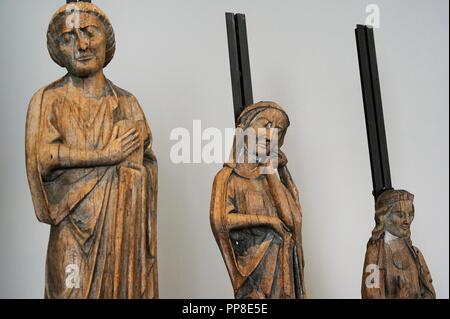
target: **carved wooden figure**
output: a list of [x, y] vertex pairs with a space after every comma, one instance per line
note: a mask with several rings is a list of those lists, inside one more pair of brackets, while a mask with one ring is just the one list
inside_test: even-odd
[[51, 226], [47, 257], [45, 298], [158, 298], [156, 237], [157, 162], [152, 150], [152, 135], [138, 102], [133, 95], [116, 86], [104, 76], [103, 69], [112, 60], [115, 50], [115, 39], [112, 25], [104, 12], [95, 5], [87, 2], [71, 2], [62, 7], [53, 15], [47, 32], [48, 48], [51, 58], [59, 65], [67, 69], [67, 75], [37, 92], [30, 101], [26, 127], [26, 161], [28, 178], [37, 219]]
[[432, 283], [432, 279], [424, 258], [420, 250], [412, 245], [410, 227], [414, 217], [415, 211], [413, 203], [414, 195], [402, 190], [390, 190], [383, 192], [376, 200], [376, 225], [367, 246], [362, 284], [362, 297], [368, 299], [432, 299], [436, 297]]
[[393, 189], [392, 185], [383, 110], [373, 27], [358, 25], [355, 31], [356, 37], [365, 115], [371, 167], [373, 189], [376, 211], [375, 216], [376, 226], [368, 243], [362, 281], [362, 297], [382, 299], [386, 298], [395, 299], [408, 299], [435, 298], [435, 294], [430, 273], [423, 257], [419, 250], [413, 246], [410, 237], [410, 225], [414, 218], [414, 196], [406, 191]]
[[[287, 157], [277, 148], [282, 146], [285, 134], [289, 124], [289, 118], [280, 106], [271, 102], [261, 102], [245, 108], [237, 120], [238, 128], [245, 132], [256, 132], [258, 144], [251, 148], [250, 135], [241, 139], [236, 135], [232, 159], [216, 176], [213, 187], [211, 201], [211, 226], [225, 262], [233, 285], [235, 297], [239, 299], [292, 299], [305, 297], [305, 289], [303, 277], [304, 262], [303, 257], [301, 229], [302, 225], [302, 212], [299, 200], [299, 193], [287, 167]], [[276, 166], [272, 164], [274, 159], [278, 162]], [[268, 157], [269, 153], [276, 154]]]

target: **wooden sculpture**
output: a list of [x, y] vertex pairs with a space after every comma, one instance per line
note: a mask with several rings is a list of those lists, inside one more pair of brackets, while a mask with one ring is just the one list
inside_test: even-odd
[[51, 225], [51, 229], [47, 256], [45, 298], [158, 298], [156, 235], [157, 162], [152, 150], [152, 136], [144, 115], [135, 97], [105, 78], [103, 70], [112, 59], [115, 51], [115, 39], [112, 25], [103, 11], [89, 1], [78, 2], [70, 1], [53, 15], [47, 32], [48, 48], [51, 58], [59, 65], [67, 69], [67, 75], [37, 92], [30, 101], [26, 127], [26, 161], [28, 178], [36, 214], [39, 221]]
[[[228, 34], [234, 105], [237, 129], [231, 159], [216, 176], [212, 190], [210, 215], [212, 229], [226, 265], [234, 290], [235, 299], [300, 299], [305, 297], [305, 290], [303, 274], [304, 264], [301, 229], [302, 225], [302, 212], [299, 200], [299, 193], [287, 167], [287, 158], [279, 149], [283, 144], [285, 134], [289, 125], [289, 118], [280, 106], [272, 102], [253, 103], [245, 21], [245, 15], [228, 13], [226, 17]], [[253, 137], [255, 144], [249, 143]]]
[[[214, 182], [211, 201], [211, 226], [227, 267], [237, 299], [299, 299], [305, 296], [303, 273], [304, 266], [301, 231], [302, 225], [302, 212], [297, 188], [286, 165], [288, 160], [282, 152], [278, 150], [278, 166], [272, 174], [264, 173], [266, 166], [272, 164], [261, 162], [250, 163], [242, 159], [259, 157], [258, 148], [252, 150], [245, 142], [240, 149], [235, 141], [235, 153], [243, 156], [236, 155], [217, 175]], [[245, 130], [252, 129], [256, 132], [263, 130], [265, 136], [258, 135], [267, 145], [271, 144], [272, 133], [271, 128], [277, 128], [280, 133], [278, 144], [282, 146], [285, 133], [289, 125], [288, 115], [277, 104], [270, 102], [261, 102], [245, 108], [238, 120], [238, 128]], [[259, 146], [266, 149], [266, 145]]]
[[362, 285], [362, 297], [366, 299], [435, 299], [435, 293], [432, 283], [432, 279], [424, 258], [419, 249], [413, 246], [410, 237], [410, 226], [414, 218], [415, 211], [413, 203], [414, 195], [402, 190], [389, 190], [382, 193], [376, 200], [376, 225], [373, 231], [372, 236], [368, 243], [364, 265], [364, 271]]
[[359, 24], [356, 30], [356, 35], [365, 113], [373, 184], [373, 194], [375, 198], [375, 216], [376, 226], [368, 243], [364, 265], [362, 284], [362, 297], [369, 299], [375, 298], [380, 299], [424, 299], [435, 298], [435, 294], [430, 273], [421, 252], [413, 246], [410, 236], [410, 226], [415, 214], [413, 202], [415, 196], [408, 192], [392, 188], [383, 112], [373, 29]]

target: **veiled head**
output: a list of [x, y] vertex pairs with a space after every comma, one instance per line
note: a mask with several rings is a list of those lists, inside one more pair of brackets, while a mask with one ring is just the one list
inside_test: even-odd
[[49, 25], [47, 36], [47, 44], [50, 55], [57, 64], [67, 69], [69, 73], [81, 77], [87, 77], [108, 65], [114, 56], [115, 48], [115, 38], [112, 26], [107, 16], [95, 4], [84, 2], [75, 2], [64, 5], [53, 16]]
[[[245, 132], [243, 133], [248, 133], [249, 128], [254, 134], [256, 139], [256, 143], [254, 150], [256, 154], [251, 154], [249, 155], [266, 156], [273, 154], [278, 154], [279, 150], [282, 146], [284, 141], [284, 137], [290, 124], [288, 116], [282, 108], [277, 104], [273, 102], [260, 102], [247, 107], [246, 107], [240, 115], [237, 122], [237, 126]], [[248, 143], [245, 143], [246, 148], [249, 147]]]

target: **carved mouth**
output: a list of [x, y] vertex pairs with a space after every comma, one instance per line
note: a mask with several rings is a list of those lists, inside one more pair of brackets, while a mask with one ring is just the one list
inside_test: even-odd
[[94, 56], [92, 55], [88, 55], [86, 56], [82, 56], [75, 59], [80, 62], [88, 61], [94, 58]]

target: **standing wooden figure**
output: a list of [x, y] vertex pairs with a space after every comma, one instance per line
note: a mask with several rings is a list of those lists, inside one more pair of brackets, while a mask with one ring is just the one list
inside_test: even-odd
[[413, 203], [414, 195], [406, 191], [400, 190], [389, 190], [382, 193], [376, 200], [376, 225], [367, 246], [362, 284], [362, 298], [367, 299], [435, 299], [435, 293], [432, 283], [432, 278], [423, 256], [419, 249], [413, 246], [411, 239], [410, 227], [415, 215], [415, 211]]
[[105, 78], [103, 70], [112, 59], [115, 51], [115, 39], [112, 25], [103, 11], [89, 1], [78, 2], [68, 1], [52, 18], [47, 32], [48, 48], [51, 58], [59, 65], [67, 69], [68, 73], [61, 79], [39, 90], [32, 98], [28, 112], [26, 128], [26, 161], [28, 178], [37, 219], [51, 226], [47, 257], [45, 298], [158, 298], [156, 235], [157, 163], [152, 150], [152, 136], [144, 115], [135, 97]]
[[373, 29], [359, 24], [355, 30], [356, 36], [365, 114], [373, 185], [373, 194], [375, 198], [375, 217], [376, 225], [367, 246], [362, 281], [362, 297], [366, 299], [426, 299], [435, 298], [435, 294], [430, 273], [421, 252], [412, 245], [410, 228], [415, 212], [413, 202], [415, 196], [406, 191], [392, 189], [391, 178], [382, 104], [377, 62]]
[[[238, 128], [245, 132], [258, 132], [257, 141], [252, 148], [250, 141], [257, 134], [251, 134], [241, 138], [239, 143], [239, 134], [236, 134], [233, 159], [217, 174], [214, 182], [211, 201], [211, 221], [212, 229], [227, 267], [237, 299], [301, 299], [305, 297], [303, 273], [304, 265], [301, 230], [302, 226], [302, 214], [298, 190], [287, 168], [287, 159], [284, 153], [272, 147], [281, 147], [289, 124], [289, 118], [280, 106], [272, 102], [260, 102], [245, 108], [238, 120]], [[273, 166], [272, 162], [262, 160], [270, 151], [276, 156], [277, 166]]]
[[299, 199], [299, 193], [287, 167], [287, 158], [280, 150], [290, 123], [287, 114], [280, 106], [272, 102], [261, 102], [253, 104], [245, 15], [228, 13], [226, 15], [235, 118], [237, 127], [231, 159], [217, 175], [212, 190], [210, 215], [212, 229], [228, 270], [234, 290], [235, 299], [305, 299], [304, 272], [304, 263], [301, 232], [302, 224], [302, 212]]

